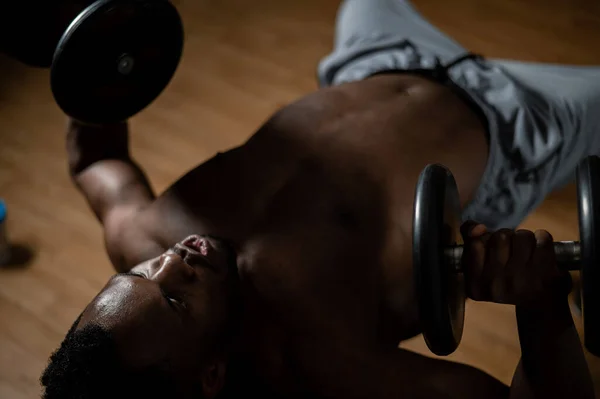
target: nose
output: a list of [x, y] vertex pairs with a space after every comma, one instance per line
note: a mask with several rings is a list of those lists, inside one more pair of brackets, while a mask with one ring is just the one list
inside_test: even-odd
[[184, 262], [183, 258], [178, 254], [170, 251], [160, 256], [159, 261], [158, 269], [154, 274], [153, 279], [162, 285], [169, 286], [180, 284], [189, 281], [195, 277], [195, 273], [193, 268]]

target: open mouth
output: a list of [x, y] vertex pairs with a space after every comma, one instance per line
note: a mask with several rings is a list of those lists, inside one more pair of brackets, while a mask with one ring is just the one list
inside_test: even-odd
[[182, 244], [186, 247], [206, 257], [208, 254], [210, 244], [207, 239], [201, 237], [197, 235], [188, 237], [186, 240], [184, 240]]
[[187, 238], [180, 243], [175, 245], [174, 250], [188, 265], [192, 266], [207, 267], [218, 273], [225, 271], [227, 268], [227, 264], [224, 260], [224, 257], [211, 241], [211, 240], [205, 237], [197, 235], [194, 235]]

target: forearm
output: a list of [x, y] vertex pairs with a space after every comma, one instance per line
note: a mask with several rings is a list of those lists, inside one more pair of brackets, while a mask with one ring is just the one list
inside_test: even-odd
[[126, 123], [101, 126], [90, 126], [81, 124], [70, 119], [67, 132], [67, 151], [69, 171], [75, 181], [79, 174], [92, 165], [98, 162], [106, 160], [120, 160], [126, 162], [130, 161], [129, 150], [129, 142], [128, 127]]
[[522, 357], [514, 376], [511, 388], [511, 398], [517, 399], [526, 398], [594, 398], [593, 384], [581, 343], [572, 318], [567, 298], [566, 297], [542, 309], [532, 310], [517, 306], [517, 320], [522, 353]]
[[126, 123], [103, 126], [85, 126], [71, 120], [67, 136], [67, 145], [70, 174], [75, 184], [86, 198], [92, 209], [100, 221], [104, 221], [108, 212], [118, 206], [126, 205], [140, 206], [151, 202], [154, 196], [148, 180], [143, 171], [131, 158], [129, 154], [128, 135], [128, 128]]

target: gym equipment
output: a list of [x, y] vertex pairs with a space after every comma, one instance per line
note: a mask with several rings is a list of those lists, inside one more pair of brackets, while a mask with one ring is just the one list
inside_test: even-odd
[[[164, 89], [170, 81], [176, 70], [182, 54], [184, 37], [182, 21], [175, 7], [167, 0], [72, 0], [57, 2], [53, 5], [43, 5], [45, 12], [49, 12], [53, 22], [44, 25], [48, 32], [39, 32], [42, 45], [32, 38], [20, 39], [20, 44], [36, 42], [34, 50], [21, 50], [18, 44], [10, 43], [1, 47], [10, 55], [30, 65], [51, 69], [51, 90], [59, 107], [69, 116], [84, 123], [99, 124], [120, 122], [129, 118], [148, 106]], [[38, 21], [44, 19], [36, 14], [35, 18], [23, 18], [27, 23], [31, 19]], [[57, 39], [56, 31], [62, 34]]]
[[0, 266], [4, 266], [10, 259], [10, 246], [7, 237], [6, 226], [7, 210], [5, 202], [0, 198]]
[[[424, 338], [429, 349], [438, 356], [446, 356], [455, 351], [462, 337], [466, 296], [464, 275], [461, 266], [463, 243], [460, 231], [461, 213], [458, 189], [452, 173], [441, 164], [427, 165], [420, 175], [416, 188], [413, 221], [413, 268], [419, 306], [419, 312]], [[600, 157], [588, 157], [577, 168], [577, 184], [579, 216], [580, 241], [554, 242], [554, 249], [559, 267], [568, 270], [581, 270], [582, 286], [582, 302], [586, 348], [596, 356], [600, 356], [600, 291], [593, 288], [600, 286], [600, 215], [593, 205], [600, 202]]]

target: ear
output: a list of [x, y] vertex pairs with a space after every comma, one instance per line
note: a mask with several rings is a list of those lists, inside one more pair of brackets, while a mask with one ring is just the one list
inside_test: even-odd
[[226, 360], [218, 360], [204, 368], [202, 375], [202, 381], [203, 389], [206, 399], [214, 399], [223, 388], [225, 383], [226, 365]]

